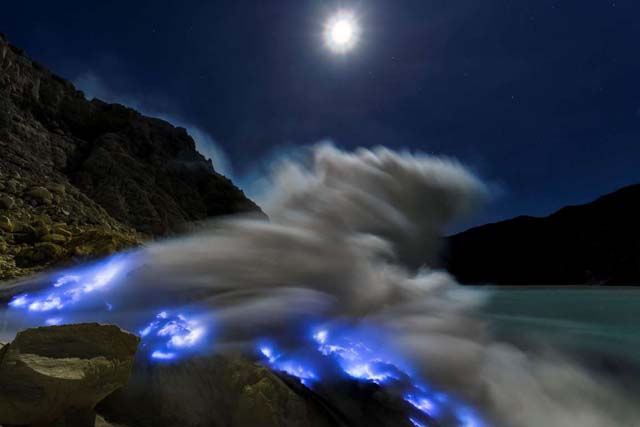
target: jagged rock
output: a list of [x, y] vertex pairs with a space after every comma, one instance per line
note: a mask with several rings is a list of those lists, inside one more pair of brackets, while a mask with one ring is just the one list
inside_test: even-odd
[[64, 184], [51, 184], [47, 186], [47, 189], [51, 192], [55, 194], [61, 195], [65, 194], [66, 190], [66, 188]]
[[[277, 373], [244, 357], [225, 354], [224, 355], [191, 357], [170, 363], [149, 363], [143, 358], [137, 358], [129, 383], [100, 403], [95, 409], [106, 421], [122, 427], [216, 427], [221, 426], [304, 427], [408, 427], [412, 425], [407, 416], [411, 409], [401, 395], [390, 394], [378, 385], [347, 379], [330, 381], [326, 387], [320, 383], [309, 389], [297, 379], [282, 373]], [[442, 427], [433, 420], [430, 426]]]
[[40, 203], [50, 204], [53, 200], [53, 196], [51, 192], [45, 188], [40, 186], [38, 186], [31, 189], [28, 194], [33, 198]]
[[16, 223], [14, 230], [14, 239], [15, 243], [21, 244], [23, 243], [28, 244], [32, 244], [38, 241], [38, 235], [34, 227], [29, 225], [20, 223]]
[[95, 425], [94, 427], [116, 427], [109, 423], [100, 416], [96, 416]]
[[250, 426], [273, 427], [325, 427], [341, 425], [317, 403], [296, 393], [281, 379], [268, 369], [241, 357], [225, 356], [191, 358], [172, 364], [156, 364], [148, 365], [142, 360], [137, 361], [129, 384], [100, 403], [95, 410], [108, 421], [118, 425], [141, 427], [171, 427]]
[[136, 336], [128, 333], [114, 326], [91, 324], [81, 324], [30, 329], [18, 334], [13, 342], [0, 349], [0, 425], [86, 427], [93, 425], [93, 409], [97, 403], [127, 382], [139, 340]]
[[66, 245], [67, 250], [75, 256], [84, 259], [93, 259], [103, 257], [119, 251], [127, 249], [139, 244], [137, 240], [119, 232], [102, 229], [90, 229], [77, 234]]
[[[47, 215], [52, 223], [63, 222], [77, 227], [78, 233], [73, 232], [74, 240], [81, 231], [98, 230], [99, 242], [88, 241], [89, 235], [84, 235], [82, 243], [66, 247], [67, 259], [60, 259], [60, 264], [75, 261], [77, 254], [82, 258], [105, 254], [124, 246], [123, 241], [139, 244], [146, 238], [182, 232], [185, 223], [197, 222], [211, 217], [246, 212], [259, 212], [259, 208], [230, 181], [216, 172], [212, 164], [196, 151], [195, 142], [184, 129], [175, 127], [165, 121], [146, 117], [122, 105], [108, 104], [98, 100], [88, 100], [68, 82], [34, 62], [0, 36], [0, 182], [4, 187], [3, 194], [11, 195], [16, 201], [10, 212], [12, 221], [32, 226], [37, 234], [19, 231], [16, 239], [6, 240], [12, 245], [33, 244], [49, 234], [68, 235], [59, 231], [36, 227], [29, 218]], [[26, 269], [16, 268], [10, 276], [32, 273], [49, 265], [34, 265]], [[12, 256], [0, 254], [0, 265], [16, 264]], [[112, 245], [102, 237], [108, 232], [117, 237]], [[6, 269], [0, 269], [0, 280], [7, 278]]]
[[10, 196], [6, 195], [0, 195], [0, 209], [5, 209], [7, 210], [12, 208], [15, 204], [14, 198]]
[[64, 244], [67, 240], [67, 239], [64, 235], [53, 233], [54, 234], [49, 234], [45, 235], [42, 239], [43, 242], [50, 242], [60, 244]]
[[55, 224], [53, 228], [53, 233], [56, 234], [61, 235], [67, 238], [71, 238], [74, 234], [70, 231], [69, 231], [66, 224]]
[[4, 231], [9, 233], [13, 232], [14, 228], [14, 226], [11, 220], [6, 216], [0, 216], [0, 229]]
[[66, 252], [64, 248], [52, 242], [41, 242], [43, 243], [38, 243], [32, 247], [28, 247], [20, 251], [15, 258], [16, 265], [20, 267], [30, 267], [36, 265], [46, 265], [62, 257]]
[[22, 187], [18, 181], [14, 179], [11, 179], [7, 181], [7, 191], [12, 194], [16, 194], [20, 191]]

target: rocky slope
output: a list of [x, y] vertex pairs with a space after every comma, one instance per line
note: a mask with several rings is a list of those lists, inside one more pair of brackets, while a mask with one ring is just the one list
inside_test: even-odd
[[627, 187], [584, 205], [566, 207], [545, 218], [521, 217], [475, 228], [453, 236], [449, 240], [449, 252], [447, 256], [447, 267], [461, 282], [473, 284], [526, 285], [640, 284], [640, 184]]
[[230, 180], [215, 172], [213, 165], [197, 152], [194, 141], [183, 128], [177, 128], [162, 120], [146, 117], [126, 107], [97, 100], [89, 101], [69, 83], [30, 59], [0, 35], [0, 280], [26, 274], [54, 264], [103, 255], [137, 244], [146, 238], [171, 234], [181, 230], [187, 224], [215, 216], [260, 210]]

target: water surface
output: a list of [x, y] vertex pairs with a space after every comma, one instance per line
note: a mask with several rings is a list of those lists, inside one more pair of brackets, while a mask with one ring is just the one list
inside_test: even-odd
[[489, 319], [493, 331], [497, 334], [517, 340], [532, 340], [572, 351], [576, 354], [588, 355], [599, 354], [615, 359], [627, 361], [640, 369], [640, 287], [548, 287], [528, 287], [519, 288], [511, 287], [496, 287], [491, 290], [491, 296], [483, 314]]

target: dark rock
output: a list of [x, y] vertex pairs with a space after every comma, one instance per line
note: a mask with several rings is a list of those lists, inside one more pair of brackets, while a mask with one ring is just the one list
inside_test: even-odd
[[[330, 381], [326, 384], [317, 384], [311, 389], [301, 384], [299, 380], [282, 373], [276, 373], [244, 357], [227, 355], [193, 357], [170, 363], [149, 363], [143, 357], [136, 360], [130, 382], [98, 405], [96, 412], [115, 425], [131, 427], [174, 427], [249, 426], [282, 427], [411, 427], [408, 416], [411, 411], [401, 394], [388, 393], [376, 384], [344, 379]], [[434, 420], [429, 426], [440, 427]]]
[[15, 179], [11, 179], [7, 181], [7, 183], [6, 188], [8, 192], [12, 194], [16, 194], [20, 191], [21, 187], [20, 183], [16, 180]]
[[461, 282], [470, 284], [535, 285], [640, 284], [640, 228], [637, 223], [640, 216], [640, 185], [633, 185], [614, 192], [585, 205], [566, 207], [545, 218], [522, 217], [474, 228], [449, 238], [449, 249], [446, 259], [446, 266]]
[[43, 243], [38, 243], [31, 247], [28, 247], [20, 251], [15, 258], [16, 265], [19, 267], [31, 267], [37, 265], [47, 265], [63, 257], [66, 252], [64, 248], [52, 242], [41, 242]]
[[43, 187], [39, 186], [30, 189], [28, 195], [40, 203], [45, 203], [49, 204], [53, 201], [53, 196], [50, 191]]
[[52, 233], [54, 234], [48, 234], [43, 237], [42, 236], [42, 241], [45, 242], [51, 242], [59, 244], [64, 244], [67, 240], [67, 239], [64, 235], [58, 234]]
[[74, 236], [66, 245], [67, 250], [75, 256], [85, 260], [100, 258], [122, 250], [128, 249], [141, 243], [130, 236], [115, 231], [104, 229], [89, 229]]
[[139, 340], [136, 336], [123, 331], [117, 327], [94, 324], [82, 324], [30, 329], [19, 333], [13, 342], [0, 350], [0, 425], [26, 425], [77, 427], [92, 426], [95, 417], [93, 410], [96, 404], [126, 383], [130, 373]]
[[47, 186], [47, 189], [51, 192], [55, 194], [61, 195], [65, 194], [66, 190], [66, 188], [64, 184], [51, 184]]
[[11, 219], [6, 216], [0, 216], [0, 230], [2, 230], [9, 233], [13, 232], [14, 228], [13, 221], [12, 223]]
[[53, 227], [53, 232], [56, 234], [64, 236], [66, 238], [71, 238], [73, 234], [71, 231], [69, 231], [66, 224], [55, 224]]
[[173, 364], [148, 364], [141, 360], [137, 361], [129, 384], [106, 399], [95, 410], [108, 421], [118, 425], [142, 427], [162, 426], [167, 427], [251, 426], [272, 427], [325, 427], [341, 425], [317, 403], [301, 396], [295, 392], [281, 379], [268, 369], [241, 357], [196, 357]]
[[0, 209], [4, 209], [7, 210], [12, 208], [15, 204], [14, 198], [10, 196], [6, 195], [0, 195]]
[[[193, 139], [181, 128], [177, 128], [162, 120], [146, 117], [124, 106], [95, 100], [89, 101], [69, 83], [36, 64], [4, 39], [0, 39], [0, 182], [4, 187], [3, 194], [10, 195], [16, 202], [11, 208], [11, 220], [32, 226], [36, 234], [19, 230], [10, 244], [31, 244], [51, 234], [72, 237], [51, 227], [51, 223], [61, 222], [78, 227], [70, 242], [73, 247], [65, 247], [68, 256], [92, 257], [140, 242], [149, 237], [170, 235], [185, 229], [185, 224], [200, 221], [216, 216], [261, 211], [233, 183], [216, 172], [210, 161], [197, 152]], [[0, 280], [22, 274], [29, 274], [46, 265], [34, 265], [27, 270], [13, 269], [8, 277], [0, 268]], [[45, 215], [51, 219], [46, 227], [35, 226], [30, 219]], [[13, 265], [15, 261], [10, 255], [0, 254], [0, 265]], [[90, 230], [98, 230], [84, 235], [80, 244], [77, 235]], [[99, 238], [97, 242], [87, 240], [92, 236]], [[7, 204], [0, 200], [0, 210]], [[69, 258], [59, 262], [73, 261]]]
[[32, 244], [38, 241], [38, 235], [36, 231], [32, 226], [18, 223], [14, 228], [14, 242], [20, 244], [24, 243], [28, 244]]

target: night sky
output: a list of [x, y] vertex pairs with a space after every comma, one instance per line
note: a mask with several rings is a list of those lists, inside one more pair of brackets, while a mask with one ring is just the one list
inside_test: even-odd
[[[296, 0], [170, 1], [7, 1], [1, 6], [0, 31], [37, 61], [77, 84], [89, 94], [130, 104], [139, 109], [198, 129], [215, 140], [230, 159], [234, 179], [248, 187], [249, 177], [267, 159], [325, 139], [345, 148], [379, 145], [456, 157], [492, 185], [496, 198], [475, 223], [523, 214], [544, 215], [566, 204], [581, 203], [625, 185], [640, 182], [640, 7], [638, 0], [377, 0], [350, 2]], [[323, 45], [323, 24], [339, 8], [355, 10], [362, 28], [358, 45], [349, 53], [337, 56]]]

